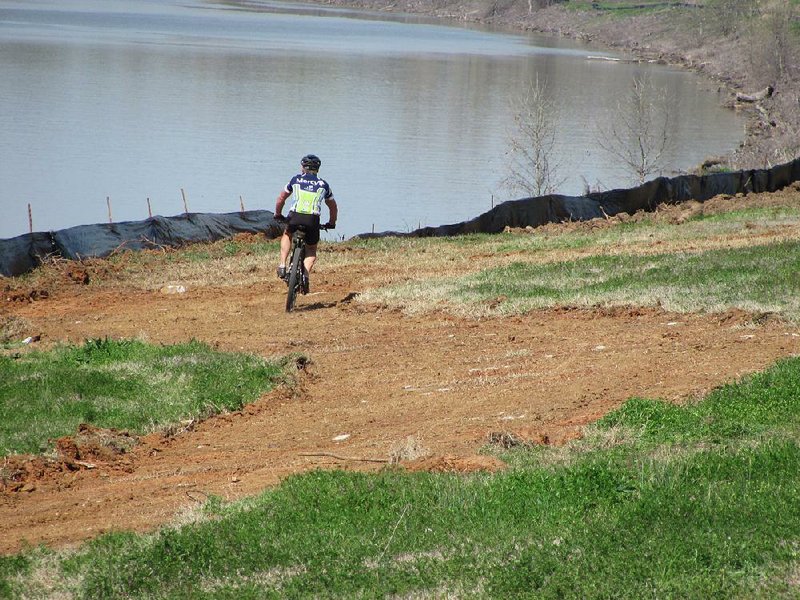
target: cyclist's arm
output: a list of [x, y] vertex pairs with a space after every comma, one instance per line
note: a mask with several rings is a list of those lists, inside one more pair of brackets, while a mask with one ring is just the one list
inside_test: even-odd
[[330, 215], [329, 219], [329, 223], [331, 227], [335, 226], [337, 220], [338, 214], [338, 209], [337, 204], [334, 198], [332, 197], [326, 199], [325, 202], [329, 210]]
[[280, 193], [277, 198], [276, 203], [275, 214], [274, 212], [275, 217], [279, 217], [282, 215], [282, 211], [287, 198], [292, 194], [284, 189]]

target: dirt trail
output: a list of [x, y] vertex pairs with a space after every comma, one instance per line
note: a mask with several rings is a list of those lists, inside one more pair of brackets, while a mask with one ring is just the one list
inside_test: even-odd
[[440, 314], [415, 317], [350, 301], [359, 284], [346, 273], [318, 275], [312, 294], [300, 298], [298, 310], [288, 317], [283, 313], [284, 289], [276, 280], [248, 287], [191, 289], [182, 295], [137, 291], [108, 292], [77, 284], [38, 302], [6, 304], [3, 310], [34, 322], [46, 340], [147, 336], [150, 341], [170, 343], [196, 338], [228, 350], [243, 350], [270, 357], [297, 351], [309, 357], [295, 390], [277, 389], [240, 413], [218, 416], [171, 438], [150, 435], [135, 450], [112, 461], [85, 459], [58, 473], [35, 473], [35, 464], [25, 486], [0, 493], [0, 552], [14, 552], [25, 543], [64, 546], [116, 529], [152, 530], [214, 493], [228, 500], [255, 493], [291, 474], [317, 468], [381, 469], [385, 464], [305, 454], [326, 452], [345, 457], [385, 459], [410, 436], [416, 436], [440, 462], [450, 469], [492, 467], [474, 457], [492, 432], [511, 432], [554, 444], [576, 435], [582, 427], [634, 395], [680, 400], [693, 397], [800, 350], [799, 328], [771, 320], [754, 327], [745, 325], [745, 315], [685, 316], [650, 310], [547, 310], [522, 317], [470, 320]]

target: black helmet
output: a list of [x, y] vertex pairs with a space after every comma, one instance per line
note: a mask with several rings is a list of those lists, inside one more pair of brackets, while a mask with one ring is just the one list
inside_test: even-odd
[[320, 170], [321, 162], [320, 158], [312, 154], [304, 156], [301, 160], [302, 167], [312, 171], [316, 171]]

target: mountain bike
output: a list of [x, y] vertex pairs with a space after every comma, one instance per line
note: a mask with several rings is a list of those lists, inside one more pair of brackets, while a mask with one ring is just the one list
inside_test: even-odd
[[[297, 294], [307, 294], [309, 290], [309, 276], [305, 268], [304, 263], [306, 255], [306, 228], [302, 225], [292, 234], [291, 247], [287, 262], [287, 268], [285, 278], [288, 287], [286, 303], [286, 312], [291, 312], [294, 307]], [[331, 228], [326, 225], [320, 225], [320, 230], [327, 230]], [[276, 219], [278, 222], [285, 223], [286, 219], [280, 220]]]

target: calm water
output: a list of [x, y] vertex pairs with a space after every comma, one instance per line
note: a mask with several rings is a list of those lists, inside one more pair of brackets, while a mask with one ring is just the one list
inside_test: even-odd
[[596, 147], [594, 123], [604, 121], [636, 75], [649, 70], [655, 83], [679, 96], [681, 110], [673, 168], [688, 169], [707, 156], [734, 148], [743, 135], [743, 125], [695, 75], [666, 68], [589, 59], [604, 53], [559, 40], [440, 25], [340, 11], [261, 2], [259, 12], [201, 0], [0, 0], [0, 239], [28, 232], [28, 203], [32, 204], [34, 231], [107, 221], [109, 196], [114, 221], [146, 219], [148, 197], [154, 214], [173, 215], [183, 212], [182, 187], [191, 212], [230, 212], [240, 210], [240, 196], [246, 209], [273, 209], [275, 197], [294, 171], [301, 156], [312, 151], [324, 159], [321, 174], [330, 181], [340, 206], [339, 235], [350, 236], [364, 231], [404, 230], [467, 220], [510, 197], [499, 188], [513, 115], [510, 102], [536, 76], [546, 81], [561, 110], [557, 161], [566, 180], [561, 193], [579, 194], [584, 181], [609, 188], [627, 186], [631, 181]]

